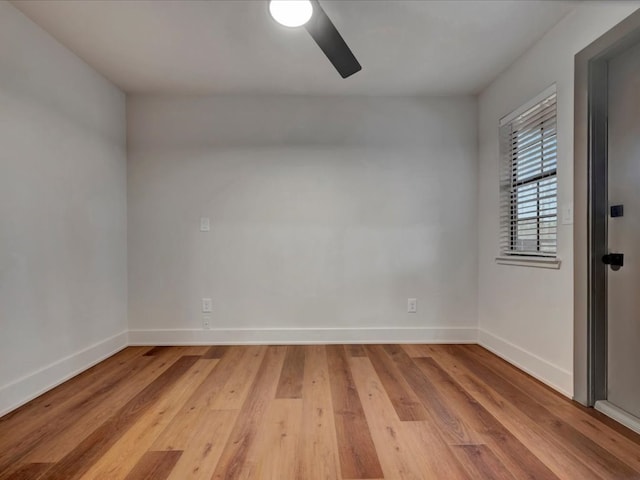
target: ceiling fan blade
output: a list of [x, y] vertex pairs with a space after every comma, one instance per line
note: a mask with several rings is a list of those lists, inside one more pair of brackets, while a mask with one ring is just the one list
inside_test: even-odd
[[317, 0], [312, 0], [313, 6], [313, 14], [311, 18], [307, 23], [305, 27], [311, 36], [344, 79], [363, 69], [360, 64], [342, 37]]

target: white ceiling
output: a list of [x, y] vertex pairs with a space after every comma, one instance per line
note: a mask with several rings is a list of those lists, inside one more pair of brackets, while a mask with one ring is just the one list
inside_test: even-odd
[[278, 25], [269, 17], [266, 0], [15, 0], [13, 4], [120, 88], [129, 93], [302, 94], [438, 95], [477, 93], [575, 6], [574, 1], [489, 0], [453, 1], [359, 0], [319, 0], [362, 64], [362, 71], [345, 80], [341, 78], [304, 29], [289, 29]]

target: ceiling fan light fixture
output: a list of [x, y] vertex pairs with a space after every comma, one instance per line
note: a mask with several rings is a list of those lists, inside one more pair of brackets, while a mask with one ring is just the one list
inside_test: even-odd
[[269, 9], [271, 16], [279, 23], [287, 27], [298, 27], [307, 23], [310, 19], [313, 13], [313, 7], [310, 0], [270, 0]]

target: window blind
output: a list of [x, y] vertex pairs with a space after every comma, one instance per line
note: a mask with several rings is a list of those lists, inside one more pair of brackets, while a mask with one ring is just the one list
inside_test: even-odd
[[552, 93], [547, 91], [531, 105], [527, 105], [501, 122], [500, 133], [501, 168], [500, 173], [500, 255], [557, 256], [557, 144], [556, 93], [554, 87]]

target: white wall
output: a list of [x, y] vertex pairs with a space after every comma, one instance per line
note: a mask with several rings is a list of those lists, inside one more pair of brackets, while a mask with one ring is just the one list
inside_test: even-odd
[[126, 344], [127, 315], [126, 306], [126, 191], [125, 96], [7, 2], [1, 1], [0, 10], [0, 415]]
[[[128, 98], [128, 218], [130, 339], [135, 343], [370, 341], [475, 341], [476, 306], [476, 101], [472, 98], [420, 99], [416, 98], [264, 97], [133, 97]], [[212, 331], [202, 331], [201, 297], [213, 297]], [[418, 297], [418, 314], [407, 314], [407, 297]], [[199, 232], [199, 216], [211, 218], [211, 232]]]
[[495, 80], [479, 97], [479, 231], [479, 342], [568, 395], [573, 391], [573, 234], [571, 225], [560, 225], [558, 255], [562, 262], [560, 270], [551, 270], [495, 264], [494, 260], [498, 253], [498, 163], [499, 159], [498, 120], [555, 82], [558, 90], [558, 173], [560, 206], [570, 205], [573, 198], [573, 145], [574, 55], [639, 7], [638, 2], [617, 2], [595, 3], [585, 2], [563, 20]]

